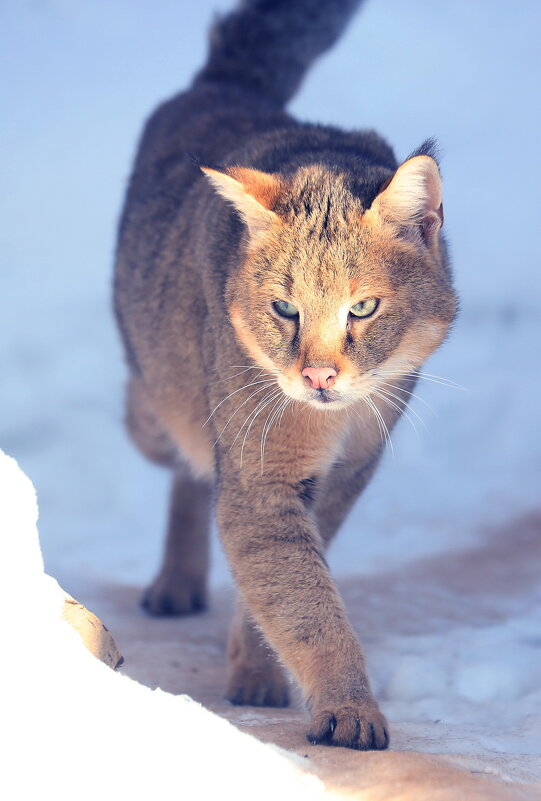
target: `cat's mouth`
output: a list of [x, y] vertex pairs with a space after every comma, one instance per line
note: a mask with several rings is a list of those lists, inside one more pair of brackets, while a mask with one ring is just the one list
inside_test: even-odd
[[311, 390], [308, 400], [321, 404], [329, 404], [338, 402], [343, 400], [342, 394], [334, 390], [321, 388], [319, 389]]

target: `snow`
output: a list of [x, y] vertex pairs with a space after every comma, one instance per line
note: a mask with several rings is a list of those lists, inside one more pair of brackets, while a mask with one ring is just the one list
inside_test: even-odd
[[[302, 118], [352, 127], [373, 127], [388, 137], [403, 158], [429, 135], [437, 135], [443, 150], [446, 230], [450, 241], [462, 311], [452, 335], [424, 369], [466, 387], [465, 391], [426, 381], [416, 390], [423, 400], [412, 404], [429, 429], [402, 421], [393, 437], [395, 458], [388, 456], [330, 551], [331, 569], [345, 579], [376, 580], [483, 546], [490, 560], [490, 531], [509, 532], [527, 564], [529, 544], [522, 522], [538, 512], [541, 471], [539, 378], [540, 263], [538, 221], [538, 40], [541, 5], [529, 0], [511, 8], [504, 0], [431, 4], [372, 1], [362, 10], [333, 54], [316, 65], [291, 109]], [[0, 447], [15, 457], [36, 486], [40, 503], [40, 530], [46, 569], [81, 602], [102, 583], [143, 586], [158, 566], [164, 523], [168, 476], [135, 454], [122, 429], [122, 357], [110, 310], [110, 280], [115, 226], [141, 121], [159, 101], [184, 86], [203, 58], [206, 28], [213, 9], [227, 9], [229, 2], [179, 4], [176, 0], [147, 3], [118, 0], [105, 9], [87, 0], [29, 0], [1, 6], [3, 145], [2, 269], [0, 273], [0, 317], [2, 324]], [[539, 754], [541, 747], [539, 587], [533, 582], [509, 595], [503, 568], [500, 595], [490, 594], [493, 615], [464, 607], [462, 591], [453, 585], [418, 605], [415, 629], [365, 639], [371, 673], [389, 718], [410, 735], [397, 741], [424, 751], [460, 748], [462, 753]], [[212, 578], [215, 588], [230, 581], [224, 557], [215, 546]], [[371, 605], [372, 632], [389, 607], [384, 595]], [[447, 609], [431, 626], [432, 602]], [[419, 588], [432, 581], [427, 569], [417, 580]], [[482, 582], [482, 562], [470, 583]], [[505, 567], [512, 549], [501, 556]]]
[[[36, 527], [37, 510], [33, 488], [16, 463], [0, 451], [0, 525], [4, 536], [0, 542], [1, 563], [10, 567], [1, 578], [2, 607], [10, 605], [10, 614], [3, 616], [3, 638], [9, 649], [4, 655], [0, 698], [3, 730], [10, 735], [4, 741], [2, 787], [14, 801], [32, 798], [37, 791], [58, 799], [124, 798], [127, 791], [135, 798], [179, 798], [183, 792], [196, 792], [200, 798], [221, 798], [224, 785], [235, 788], [238, 799], [274, 799], [279, 792], [293, 791], [299, 799], [333, 798], [316, 777], [306, 774], [287, 753], [248, 736], [186, 696], [175, 696], [148, 688], [109, 669], [87, 652], [74, 629], [61, 617], [65, 595], [54, 579], [43, 573]], [[213, 771], [209, 771], [205, 742], [219, 742], [220, 747], [212, 751]], [[262, 787], [260, 781], [262, 773], [268, 777]], [[182, 759], [182, 771], [179, 777], [179, 754]]]

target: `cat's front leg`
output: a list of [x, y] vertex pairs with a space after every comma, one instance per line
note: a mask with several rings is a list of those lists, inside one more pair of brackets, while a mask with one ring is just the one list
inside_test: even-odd
[[343, 605], [329, 574], [322, 550], [322, 543], [299, 495], [299, 486], [281, 478], [271, 479], [251, 475], [250, 479], [236, 471], [222, 469], [217, 506], [217, 513], [222, 539], [244, 602], [285, 665], [300, 684], [312, 716], [308, 739], [314, 743], [326, 743], [361, 749], [382, 749], [388, 746], [387, 724], [372, 694], [366, 674], [363, 654], [347, 619]]

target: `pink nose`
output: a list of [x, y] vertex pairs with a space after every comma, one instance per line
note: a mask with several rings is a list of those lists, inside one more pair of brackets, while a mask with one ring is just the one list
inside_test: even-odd
[[305, 367], [302, 372], [302, 376], [308, 379], [312, 388], [317, 389], [326, 389], [332, 386], [334, 382], [333, 380], [337, 373], [335, 369], [331, 367]]

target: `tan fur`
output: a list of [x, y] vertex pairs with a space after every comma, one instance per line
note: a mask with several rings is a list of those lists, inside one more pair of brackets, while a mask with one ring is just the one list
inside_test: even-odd
[[401, 165], [387, 187], [380, 193], [372, 207], [370, 213], [399, 224], [405, 225], [423, 218], [428, 214], [436, 214], [442, 203], [442, 193], [441, 180], [438, 168], [433, 159], [427, 156], [417, 156], [408, 160]]
[[[383, 425], [392, 430], [416, 382], [416, 370], [443, 339], [455, 314], [456, 303], [441, 229], [441, 183], [436, 163], [427, 155], [415, 156], [398, 169], [389, 148], [374, 135], [299, 126], [281, 111], [229, 87], [204, 82], [162, 108], [150, 122], [141, 147], [121, 229], [117, 262], [115, 306], [131, 369], [127, 420], [133, 439], [148, 456], [175, 469], [164, 566], [145, 596], [145, 607], [154, 614], [184, 614], [204, 607], [206, 596], [207, 539], [212, 495], [221, 536], [242, 600], [231, 635], [228, 696], [234, 703], [288, 703], [288, 672], [300, 685], [312, 716], [309, 739], [360, 748], [386, 748], [388, 728], [370, 689], [362, 653], [325, 562], [324, 549], [375, 470], [384, 442]], [[174, 155], [203, 147], [209, 162], [236, 166], [199, 170]], [[306, 367], [336, 370], [331, 388], [319, 391], [302, 372]], [[373, 315], [362, 320], [349, 313], [351, 307], [372, 297], [380, 301]], [[286, 319], [276, 311], [275, 301], [292, 303], [299, 316]], [[395, 394], [392, 403], [380, 394], [388, 390]]]
[[222, 172], [206, 167], [201, 167], [203, 172], [221, 195], [238, 209], [247, 225], [252, 238], [256, 237], [266, 231], [277, 222], [277, 216], [271, 211], [283, 187], [283, 182], [277, 177], [255, 170], [234, 167]]
[[[273, 210], [276, 205], [279, 198], [284, 189], [284, 182], [280, 175], [274, 175], [251, 169], [240, 167], [232, 167], [227, 170], [227, 173], [242, 185], [246, 193], [254, 199], [267, 210]], [[202, 171], [206, 171], [204, 167]]]

